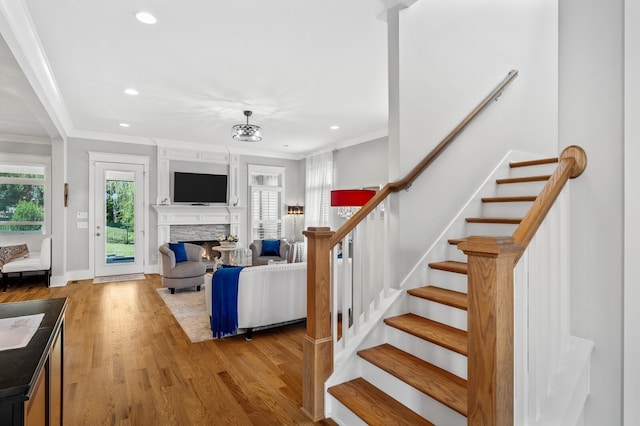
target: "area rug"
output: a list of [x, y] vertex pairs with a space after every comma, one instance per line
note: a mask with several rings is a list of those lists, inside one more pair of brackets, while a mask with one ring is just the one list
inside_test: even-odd
[[145, 275], [140, 273], [138, 274], [130, 274], [110, 276], [99, 277], [95, 277], [93, 281], [94, 284], [98, 284], [115, 282], [130, 281], [141, 280], [145, 280]]
[[209, 320], [209, 316], [206, 310], [206, 305], [204, 289], [199, 292], [192, 288], [176, 289], [175, 294], [171, 294], [169, 288], [158, 288], [157, 291], [162, 299], [191, 341], [195, 343], [213, 339]]

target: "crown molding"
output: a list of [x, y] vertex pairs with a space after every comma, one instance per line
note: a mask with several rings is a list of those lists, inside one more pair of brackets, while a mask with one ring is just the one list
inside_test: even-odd
[[180, 140], [167, 139], [163, 138], [153, 138], [153, 140], [157, 146], [162, 147], [188, 149], [201, 151], [214, 152], [221, 153], [219, 152], [229, 153], [227, 146], [220, 144], [207, 144], [194, 142], [190, 141]]
[[125, 143], [143, 145], [150, 145], [155, 146], [156, 144], [152, 138], [134, 136], [110, 133], [106, 133], [80, 130], [74, 130], [67, 136], [70, 138], [112, 142], [119, 143]]
[[[284, 159], [291, 160], [300, 160], [304, 158], [303, 154], [293, 153], [288, 153], [280, 151], [270, 151], [266, 149], [254, 149], [255, 143], [247, 143], [252, 145], [251, 147], [247, 146], [247, 147], [235, 145], [229, 145], [227, 146], [230, 153], [235, 154], [253, 156], [272, 158]], [[242, 141], [237, 143], [243, 143]]]
[[0, 134], [0, 142], [21, 143], [27, 143], [45, 145], [52, 145], [53, 138], [37, 136], [11, 135], [13, 134]]
[[331, 151], [333, 151], [345, 148], [363, 143], [370, 142], [377, 139], [384, 138], [388, 137], [388, 133], [387, 129], [371, 132], [367, 133], [354, 138], [346, 139], [330, 145], [324, 147], [318, 150], [310, 151], [306, 152], [303, 156], [303, 158], [311, 157], [311, 156]]

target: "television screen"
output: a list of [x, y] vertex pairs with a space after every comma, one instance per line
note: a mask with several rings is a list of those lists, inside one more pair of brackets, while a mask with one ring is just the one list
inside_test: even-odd
[[179, 202], [202, 203], [227, 203], [227, 175], [175, 172], [174, 175], [174, 193], [173, 202]]

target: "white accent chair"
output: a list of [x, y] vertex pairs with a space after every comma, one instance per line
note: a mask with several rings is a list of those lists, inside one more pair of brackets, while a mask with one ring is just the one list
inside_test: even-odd
[[28, 256], [23, 258], [13, 260], [7, 263], [2, 266], [2, 271], [3, 291], [6, 291], [8, 281], [10, 273], [19, 273], [21, 280], [24, 272], [44, 272], [46, 286], [49, 287], [51, 279], [51, 237], [45, 237], [41, 243], [39, 252], [30, 252]]

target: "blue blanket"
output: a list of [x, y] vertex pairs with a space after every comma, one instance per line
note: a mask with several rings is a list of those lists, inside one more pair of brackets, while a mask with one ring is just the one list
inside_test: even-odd
[[239, 275], [243, 267], [224, 267], [216, 270], [212, 278], [212, 305], [211, 328], [213, 333], [213, 337], [218, 338], [236, 334], [238, 323], [238, 285]]

